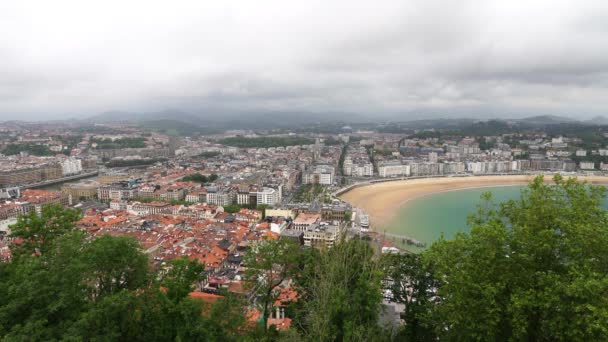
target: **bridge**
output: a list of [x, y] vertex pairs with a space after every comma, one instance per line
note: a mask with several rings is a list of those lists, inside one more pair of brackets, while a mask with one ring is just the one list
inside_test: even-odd
[[64, 182], [84, 178], [90, 177], [98, 175], [99, 171], [95, 170], [96, 171], [86, 172], [71, 176], [63, 177], [56, 179], [48, 180], [40, 182], [21, 185], [17, 187], [21, 190], [31, 188], [37, 188], [45, 186]]

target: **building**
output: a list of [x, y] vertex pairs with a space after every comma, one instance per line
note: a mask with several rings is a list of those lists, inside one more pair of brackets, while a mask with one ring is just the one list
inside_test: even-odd
[[226, 206], [234, 203], [236, 198], [235, 193], [229, 189], [220, 189], [213, 187], [209, 187], [207, 190], [207, 196], [206, 194], [207, 203], [220, 206]]
[[207, 189], [203, 188], [199, 189], [197, 189], [193, 191], [188, 193], [185, 197], [185, 201], [192, 203], [203, 203], [207, 202]]
[[114, 200], [126, 200], [140, 197], [139, 196], [139, 189], [126, 182], [114, 184], [108, 185], [102, 185], [98, 187], [98, 192], [97, 196], [99, 200], [103, 201]]
[[278, 190], [276, 189], [264, 187], [261, 191], [256, 192], [257, 205], [266, 205], [273, 206], [281, 202], [281, 195], [280, 186]]
[[36, 183], [42, 181], [42, 173], [40, 168], [23, 168], [25, 169], [9, 170], [0, 172], [0, 185], [4, 187], [16, 186], [24, 184]]
[[292, 210], [286, 209], [266, 209], [265, 211], [266, 217], [278, 217], [293, 218], [296, 216]]
[[81, 160], [71, 157], [66, 159], [61, 162], [62, 174], [63, 176], [67, 176], [76, 174], [81, 173], [83, 169]]
[[585, 157], [587, 155], [587, 151], [585, 150], [576, 150], [575, 155], [579, 157]]
[[333, 184], [335, 175], [335, 167], [328, 165], [316, 165], [310, 169], [305, 172], [302, 177], [302, 184], [310, 184], [331, 185]]
[[98, 180], [101, 184], [113, 184], [128, 180], [132, 177], [126, 172], [108, 172], [110, 173], [106, 173], [99, 175]]
[[579, 168], [582, 170], [594, 170], [595, 168], [594, 162], [583, 162], [582, 160], [579, 164]]
[[385, 162], [379, 165], [378, 166], [378, 172], [380, 177], [400, 177], [404, 176], [406, 177], [410, 175], [410, 165], [403, 164], [399, 161], [391, 161], [389, 162]]
[[61, 187], [61, 192], [71, 196], [73, 200], [87, 200], [97, 198], [98, 194], [98, 190], [100, 185], [98, 182], [89, 180], [73, 184], [66, 184]]
[[38, 213], [41, 213], [42, 207], [49, 204], [56, 204], [66, 206], [71, 203], [71, 198], [69, 195], [58, 192], [44, 190], [34, 189], [27, 189], [22, 192], [19, 201], [23, 203], [29, 207], [29, 208], [24, 211], [29, 212], [30, 210], [34, 210]]
[[321, 249], [330, 248], [340, 239], [342, 232], [342, 224], [331, 224], [327, 222], [321, 222], [308, 227], [304, 232], [303, 238], [304, 242], [304, 246], [317, 248]]
[[292, 224], [292, 229], [298, 231], [304, 231], [311, 227], [312, 226], [320, 222], [321, 218], [322, 217], [318, 214], [312, 214], [300, 213], [294, 220]]

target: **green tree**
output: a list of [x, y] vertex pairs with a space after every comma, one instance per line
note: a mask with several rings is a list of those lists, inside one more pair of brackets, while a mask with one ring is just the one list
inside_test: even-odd
[[231, 214], [239, 212], [241, 210], [241, 206], [237, 204], [231, 204], [224, 206], [224, 211]]
[[11, 251], [14, 257], [18, 257], [22, 255], [30, 255], [36, 253], [45, 253], [56, 239], [64, 234], [74, 230], [74, 223], [81, 218], [81, 212], [76, 209], [66, 209], [60, 205], [50, 204], [42, 207], [40, 214], [33, 210], [28, 214], [19, 216], [16, 223], [11, 226], [11, 237], [19, 241], [16, 243], [12, 244]]
[[[180, 259], [172, 263], [173, 267], [164, 279], [169, 286], [167, 293], [161, 290], [160, 282], [155, 281], [160, 275], [149, 276], [148, 258], [141, 251], [136, 241], [130, 238], [105, 236], [92, 240], [85, 231], [51, 228], [52, 234], [46, 232], [43, 249], [38, 244], [32, 245], [39, 253], [25, 252], [5, 263], [0, 263], [0, 340], [19, 341], [221, 341], [241, 340], [248, 331], [239, 301], [223, 301], [221, 307], [211, 309], [211, 317], [204, 316], [208, 311], [201, 301], [186, 296], [202, 270], [201, 265]], [[52, 215], [42, 215], [49, 219], [48, 226], [54, 226], [67, 217], [71, 209], [55, 208]], [[40, 235], [25, 236], [38, 241]], [[171, 300], [180, 295], [181, 300]]]
[[81, 276], [84, 271], [84, 266], [79, 257], [84, 239], [84, 234], [77, 232], [72, 232], [55, 238], [53, 245], [47, 248], [42, 255], [23, 255], [0, 267], [0, 340], [49, 340], [58, 339], [66, 328], [76, 319], [86, 305], [85, 288], [81, 280]]
[[453, 241], [438, 241], [422, 256], [426, 263], [433, 266], [439, 283], [438, 290], [439, 303], [432, 307], [436, 331], [441, 338], [449, 340], [510, 340], [559, 341], [608, 340], [608, 231], [608, 215], [600, 206], [605, 196], [605, 188], [582, 183], [572, 178], [565, 180], [558, 174], [551, 185], [544, 183], [542, 176], [537, 177], [522, 194], [520, 199], [510, 201], [499, 206], [484, 202], [476, 214], [470, 218], [471, 232], [458, 234]]
[[278, 240], [264, 240], [257, 243], [245, 256], [244, 262], [247, 267], [247, 276], [248, 286], [255, 292], [258, 305], [262, 309], [264, 329], [267, 329], [267, 321], [271, 313], [272, 305], [277, 298], [279, 293], [276, 289], [294, 270], [299, 251], [299, 246], [291, 240], [280, 239]]
[[115, 237], [108, 235], [97, 238], [85, 246], [82, 257], [86, 266], [85, 275], [85, 282], [90, 285], [89, 293], [92, 299], [96, 300], [123, 290], [135, 290], [147, 284], [149, 279], [148, 258], [140, 249], [137, 241], [131, 237]]
[[379, 315], [382, 298], [381, 289], [382, 272], [378, 261], [374, 257], [374, 251], [365, 241], [356, 238], [338, 243], [330, 249], [317, 253], [313, 252], [307, 256], [308, 260], [301, 263], [296, 278], [298, 291], [302, 299], [298, 303], [297, 323], [308, 340], [332, 341], [349, 341], [382, 340], [388, 338], [378, 324]]
[[165, 275], [162, 278], [161, 284], [167, 288], [167, 295], [171, 300], [178, 301], [188, 296], [189, 293], [194, 290], [195, 284], [203, 280], [204, 265], [199, 263], [197, 260], [188, 260], [188, 258], [179, 258], [169, 261], [169, 269]]
[[399, 333], [399, 338], [408, 341], [434, 341], [438, 338], [434, 332], [434, 322], [431, 321], [430, 316], [432, 305], [435, 301], [436, 295], [435, 291], [438, 285], [438, 283], [433, 274], [432, 268], [422, 262], [420, 255], [407, 253], [408, 254], [395, 254], [392, 253], [383, 255], [383, 264], [391, 295], [391, 301], [403, 304], [405, 308], [402, 318], [407, 323]]

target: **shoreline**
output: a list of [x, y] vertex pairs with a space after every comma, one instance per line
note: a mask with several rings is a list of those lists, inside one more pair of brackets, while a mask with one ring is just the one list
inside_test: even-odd
[[[374, 183], [358, 186], [340, 194], [339, 198], [349, 203], [354, 207], [360, 208], [371, 217], [372, 231], [376, 231], [375, 227], [379, 227], [389, 223], [397, 215], [399, 210], [409, 202], [416, 199], [433, 194], [445, 192], [472, 189], [513, 186], [525, 186], [538, 175], [497, 175], [489, 176], [454, 177], [436, 177], [409, 179]], [[608, 177], [600, 176], [575, 176], [580, 180], [584, 180], [591, 184], [608, 184]], [[552, 182], [552, 177], [545, 177], [545, 182]]]

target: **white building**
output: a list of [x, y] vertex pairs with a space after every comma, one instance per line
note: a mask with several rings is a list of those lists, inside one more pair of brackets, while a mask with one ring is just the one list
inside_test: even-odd
[[587, 155], [587, 151], [585, 150], [577, 150], [575, 153], [576, 156], [585, 157]]
[[583, 170], [591, 170], [595, 169], [594, 162], [580, 162], [579, 167]]
[[378, 166], [379, 177], [395, 177], [406, 176], [406, 177], [410, 175], [410, 165], [405, 164], [401, 164], [401, 162], [390, 162], [384, 163]]
[[331, 166], [327, 165], [318, 165], [304, 173], [302, 177], [302, 184], [312, 184], [329, 185], [333, 184], [335, 172], [335, 168]]
[[278, 190], [271, 188], [265, 187], [261, 191], [256, 192], [257, 200], [257, 205], [268, 205], [273, 206], [281, 201], [281, 194], [280, 187]]
[[62, 172], [64, 176], [77, 174], [81, 172], [82, 172], [82, 161], [79, 159], [75, 159], [77, 158], [70, 157], [61, 162]]
[[369, 177], [373, 176], [373, 164], [368, 162], [369, 163], [363, 163], [355, 165], [352, 168], [352, 174], [353, 176], [362, 177]]

